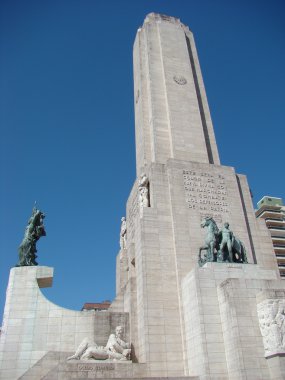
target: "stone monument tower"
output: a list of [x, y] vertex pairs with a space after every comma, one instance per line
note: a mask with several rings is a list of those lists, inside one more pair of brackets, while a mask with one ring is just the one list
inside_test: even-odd
[[[279, 326], [278, 334], [283, 334], [283, 346], [269, 351], [285, 351], [284, 282], [280, 278], [268, 233], [265, 226], [256, 220], [246, 176], [235, 173], [234, 168], [220, 165], [219, 156], [193, 35], [191, 31], [176, 18], [150, 13], [137, 33], [134, 45], [134, 82], [137, 178], [127, 203], [127, 245], [118, 258], [118, 270], [117, 293], [123, 309], [130, 314], [131, 337], [137, 362], [148, 362], [148, 376], [198, 376], [202, 379], [273, 379], [277, 372], [284, 370], [281, 356], [265, 357], [257, 309], [262, 304], [275, 304], [275, 309], [282, 306], [283, 330]], [[198, 253], [208, 236], [200, 224], [204, 219], [204, 225], [213, 220], [223, 236], [225, 227], [233, 232], [235, 241], [242, 243], [247, 255], [240, 261], [234, 253], [233, 259], [220, 262], [214, 257], [198, 267]], [[149, 207], [141, 206], [140, 181], [143, 175], [147, 177]]]
[[[197, 54], [192, 32], [176, 18], [151, 13], [146, 18], [142, 27], [138, 30], [134, 45], [134, 83], [137, 177], [127, 203], [126, 216], [121, 219], [120, 250], [117, 259], [116, 298], [107, 312], [84, 313], [67, 310], [50, 303], [40, 295], [39, 287], [51, 285], [52, 269], [44, 267], [19, 267], [11, 270], [0, 347], [1, 379], [13, 379], [128, 378], [141, 379], [152, 378], [217, 380], [240, 379], [281, 379], [285, 377], [285, 282], [281, 280], [268, 230], [262, 220], [256, 220], [246, 176], [235, 173], [234, 168], [221, 165]], [[105, 348], [99, 347], [101, 358], [111, 357], [102, 364], [89, 355], [92, 351], [99, 355], [95, 343], [90, 349], [90, 340], [102, 346], [117, 325], [123, 326], [126, 337], [131, 344], [131, 360], [115, 361], [108, 350], [110, 337]]]

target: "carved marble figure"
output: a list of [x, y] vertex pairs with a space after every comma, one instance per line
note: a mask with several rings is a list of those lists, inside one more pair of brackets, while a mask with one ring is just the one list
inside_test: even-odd
[[264, 349], [265, 351], [265, 356], [268, 356], [278, 352], [285, 353], [285, 299], [276, 299], [274, 300], [268, 300], [258, 305], [258, 314], [260, 330], [263, 338]]
[[124, 249], [126, 249], [126, 243], [127, 233], [127, 229], [126, 218], [124, 217], [122, 217], [121, 220], [120, 238], [120, 246], [121, 250]]
[[[203, 228], [207, 227], [207, 232], [204, 245], [200, 247], [199, 251], [198, 262], [200, 266], [204, 265], [207, 262], [225, 262], [248, 263], [247, 259], [246, 250], [244, 245], [239, 239], [235, 237], [233, 233], [229, 228], [229, 222], [224, 223], [224, 226], [220, 232], [215, 221], [212, 217], [206, 217], [201, 223], [201, 227]], [[206, 253], [202, 258], [201, 254], [206, 249]]]
[[121, 326], [117, 326], [115, 330], [115, 334], [111, 334], [109, 337], [108, 341], [105, 348], [106, 348], [107, 352], [111, 352], [113, 354], [121, 356], [121, 360], [128, 359], [130, 358], [131, 351], [130, 346], [130, 344], [124, 341], [123, 338], [123, 327]]
[[67, 358], [67, 360], [73, 360], [71, 359], [82, 360], [104, 360], [108, 359], [124, 361], [126, 360], [130, 360], [131, 351], [130, 344], [123, 340], [123, 330], [122, 326], [116, 326], [115, 334], [111, 334], [105, 347], [99, 346], [94, 342], [90, 342], [87, 337], [81, 342], [74, 355]]
[[32, 214], [28, 222], [27, 226], [25, 230], [24, 237], [18, 249], [19, 253], [19, 261], [17, 266], [35, 266], [39, 264], [36, 261], [37, 255], [36, 243], [40, 238], [42, 236], [46, 236], [45, 228], [43, 222], [43, 220], [45, 217], [44, 213], [38, 210], [35, 206], [32, 211]]
[[86, 338], [85, 337], [78, 347], [74, 355], [71, 356], [66, 359], [69, 360], [73, 360], [71, 359], [82, 360], [91, 360], [89, 359], [105, 360], [110, 358], [109, 354], [107, 352], [103, 346], [98, 346], [95, 342], [91, 342]]
[[143, 173], [140, 178], [139, 181], [139, 188], [138, 186], [139, 192], [139, 199], [140, 211], [141, 209], [141, 212], [144, 207], [148, 207], [150, 206], [149, 199], [149, 182], [148, 178], [145, 173]]

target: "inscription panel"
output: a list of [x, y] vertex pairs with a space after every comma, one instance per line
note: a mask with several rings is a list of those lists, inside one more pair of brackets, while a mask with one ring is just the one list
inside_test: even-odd
[[115, 366], [111, 364], [108, 365], [108, 364], [103, 365], [99, 364], [100, 365], [92, 364], [79, 364], [78, 367], [78, 371], [89, 371], [96, 372], [113, 371], [115, 368]]
[[202, 220], [204, 217], [213, 217], [217, 222], [222, 223], [223, 219], [221, 215], [229, 213], [228, 193], [224, 176], [199, 170], [183, 170], [183, 177], [185, 193], [185, 198], [188, 208], [199, 211]]

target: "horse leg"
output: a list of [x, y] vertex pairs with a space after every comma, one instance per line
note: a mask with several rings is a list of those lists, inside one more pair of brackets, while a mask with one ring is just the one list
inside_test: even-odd
[[202, 251], [207, 249], [209, 247], [205, 246], [201, 246], [203, 247], [200, 247], [199, 252], [199, 257], [201, 260], [201, 253]]
[[242, 243], [241, 245], [241, 252], [242, 262], [244, 263], [248, 263], [246, 251], [245, 247]]
[[209, 251], [208, 249], [209, 255], [208, 255], [209, 257], [209, 261], [211, 262], [215, 261], [214, 258], [214, 242], [211, 242], [209, 245]]
[[201, 255], [202, 251], [207, 250], [208, 248], [208, 246], [202, 246], [201, 248], [200, 246], [199, 253], [198, 262], [203, 263], [205, 260], [205, 255], [203, 259], [202, 259]]
[[228, 256], [228, 260], [229, 262], [233, 262], [233, 249], [231, 241], [229, 241], [227, 242]]

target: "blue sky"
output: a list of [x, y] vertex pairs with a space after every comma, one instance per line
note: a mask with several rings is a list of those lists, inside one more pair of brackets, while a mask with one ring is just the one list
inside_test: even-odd
[[88, 0], [26, 1], [2, 0], [0, 4], [0, 179], [0, 317], [4, 307], [5, 294], [10, 268], [17, 263], [19, 246], [35, 200], [46, 215], [45, 223], [47, 235], [38, 242], [39, 264], [55, 267], [54, 286], [44, 292], [51, 301], [68, 308], [80, 309], [84, 302], [94, 302], [115, 298], [115, 259], [119, 249], [120, 218], [125, 215], [125, 204], [135, 178], [135, 154], [132, 67], [132, 47], [136, 32], [149, 12], [162, 13], [180, 18], [194, 33], [222, 163], [236, 168], [237, 173], [247, 174], [255, 204], [264, 194], [285, 198], [284, 162], [285, 108], [284, 92], [285, 84], [285, 46], [284, 1], [242, 0], [237, 1], [221, 0]]

